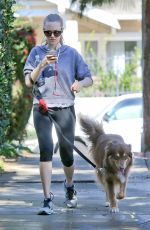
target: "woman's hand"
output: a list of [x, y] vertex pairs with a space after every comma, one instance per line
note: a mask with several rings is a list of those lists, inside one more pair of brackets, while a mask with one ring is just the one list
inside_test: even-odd
[[41, 69], [45, 68], [48, 64], [51, 64], [55, 62], [56, 60], [57, 62], [57, 56], [48, 54], [48, 55], [45, 56], [39, 65], [40, 70]]
[[80, 91], [82, 87], [79, 81], [76, 80], [72, 85], [71, 87], [71, 91], [76, 92], [76, 93], [80, 92]]

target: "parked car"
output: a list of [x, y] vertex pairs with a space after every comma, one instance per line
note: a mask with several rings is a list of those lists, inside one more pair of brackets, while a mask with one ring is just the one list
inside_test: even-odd
[[[132, 151], [136, 152], [140, 152], [143, 148], [143, 142], [142, 137], [143, 137], [142, 133], [143, 129], [143, 105], [142, 94], [140, 93], [133, 93], [135, 94], [130, 94], [122, 95], [117, 97], [101, 112], [95, 115], [94, 119], [98, 120], [99, 122], [103, 124], [104, 129], [106, 133], [117, 134], [121, 135], [124, 138], [125, 142], [132, 145]], [[76, 136], [82, 137], [85, 141], [85, 137], [83, 133], [78, 130], [78, 134], [76, 131]]]
[[[132, 151], [135, 152], [139, 152], [142, 150], [143, 146], [142, 136], [143, 124], [143, 105], [142, 94], [140, 93], [136, 93], [132, 94], [129, 94], [123, 95], [116, 97], [104, 110], [92, 117], [97, 120], [101, 123], [103, 124], [104, 129], [106, 133], [112, 133], [121, 135], [124, 139], [127, 144], [131, 144], [132, 146]], [[75, 140], [78, 142], [82, 142], [82, 140], [86, 142], [86, 138], [83, 132], [81, 131], [79, 123], [77, 121], [75, 136]]]
[[138, 93], [134, 93], [136, 94], [131, 94], [123, 95], [118, 97], [104, 110], [102, 114], [98, 114], [95, 118], [99, 121], [102, 121], [103, 126], [106, 133], [114, 133], [122, 135], [122, 136], [127, 144], [128, 143], [132, 145], [132, 151], [136, 152], [140, 152], [143, 148], [143, 142], [142, 137], [143, 137], [142, 133], [143, 129], [143, 103], [142, 94]]

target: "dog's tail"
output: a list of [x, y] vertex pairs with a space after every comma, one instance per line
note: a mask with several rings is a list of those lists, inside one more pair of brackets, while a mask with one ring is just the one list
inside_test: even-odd
[[104, 132], [102, 124], [101, 124], [97, 121], [89, 117], [82, 114], [79, 114], [79, 120], [81, 127], [83, 131], [87, 136], [90, 142], [94, 143], [92, 144], [96, 143], [97, 139], [100, 135], [104, 134]]

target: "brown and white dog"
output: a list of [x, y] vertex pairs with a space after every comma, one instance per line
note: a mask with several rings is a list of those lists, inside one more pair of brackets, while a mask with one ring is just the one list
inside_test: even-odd
[[106, 193], [106, 206], [110, 206], [110, 211], [114, 213], [119, 212], [118, 204], [117, 203], [117, 199], [123, 199], [125, 196], [125, 194], [129, 172], [129, 171], [133, 163], [133, 158], [131, 150], [131, 145], [126, 144], [123, 139], [120, 135], [112, 134], [106, 134], [103, 129], [103, 126], [97, 121], [93, 119], [86, 116], [80, 114], [79, 117], [80, 124], [84, 133], [86, 134], [91, 144], [90, 152], [93, 159], [96, 165], [97, 170], [96, 171], [98, 181], [102, 184]]

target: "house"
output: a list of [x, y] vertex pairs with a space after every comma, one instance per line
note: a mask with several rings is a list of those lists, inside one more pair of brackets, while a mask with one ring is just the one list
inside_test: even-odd
[[[134, 5], [129, 6], [128, 10], [124, 8], [114, 4], [108, 5], [103, 5], [102, 7], [92, 8], [89, 7], [84, 13], [82, 19], [79, 15], [78, 5], [70, 6], [70, 0], [16, 0], [17, 4], [20, 6], [16, 12], [16, 16], [20, 17], [24, 17], [30, 24], [34, 26], [36, 31], [37, 37], [37, 44], [41, 44], [43, 39], [42, 26], [43, 18], [51, 12], [59, 11], [63, 15], [65, 23], [64, 39], [67, 44], [70, 44], [80, 51], [84, 55], [86, 55], [89, 64], [93, 63], [98, 60], [101, 66], [107, 69], [111, 69], [118, 73], [123, 71], [126, 63], [129, 62], [132, 57], [136, 47], [141, 48], [141, 0], [136, 0]], [[139, 73], [140, 75], [141, 68], [139, 64]]]

